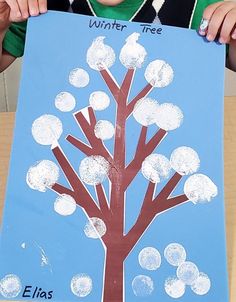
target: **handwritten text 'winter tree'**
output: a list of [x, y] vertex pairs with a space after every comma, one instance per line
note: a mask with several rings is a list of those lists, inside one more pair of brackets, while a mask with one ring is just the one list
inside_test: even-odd
[[[173, 81], [174, 73], [172, 67], [164, 61], [158, 59], [149, 63], [145, 71], [145, 78], [148, 84], [130, 101], [129, 96], [136, 70], [142, 67], [147, 55], [145, 48], [137, 42], [139, 34], [134, 33], [127, 38], [126, 43], [121, 50], [119, 57], [120, 61], [127, 70], [123, 82], [119, 85], [109, 69], [115, 62], [115, 53], [113, 49], [104, 43], [104, 37], [97, 37], [87, 51], [87, 62], [90, 67], [100, 73], [112, 95], [116, 104], [116, 110], [115, 125], [106, 120], [97, 120], [95, 111], [107, 108], [110, 101], [108, 96], [102, 91], [97, 91], [91, 94], [89, 101], [89, 106], [73, 115], [88, 142], [87, 144], [70, 134], [66, 137], [67, 141], [86, 156], [80, 163], [79, 168], [72, 166], [68, 158], [60, 146], [58, 141], [62, 133], [62, 123], [56, 116], [45, 114], [34, 121], [32, 127], [32, 133], [35, 140], [41, 145], [50, 145], [58, 164], [48, 160], [42, 160], [30, 168], [27, 174], [27, 183], [33, 189], [44, 192], [49, 188], [58, 194], [54, 207], [57, 212], [63, 215], [69, 215], [73, 213], [77, 206], [81, 207], [89, 219], [94, 229], [95, 236], [99, 237], [105, 249], [105, 260], [103, 302], [124, 302], [124, 262], [142, 236], [155, 218], [169, 210], [190, 201], [195, 204], [210, 200], [217, 195], [217, 188], [207, 175], [195, 174], [199, 168], [200, 162], [198, 155], [191, 147], [181, 146], [172, 152], [170, 159], [159, 153], [153, 153], [170, 132], [181, 126], [183, 119], [183, 113], [178, 107], [171, 103], [160, 104], [154, 99], [148, 97], [149, 93], [155, 89], [161, 89], [167, 86]], [[124, 231], [125, 215], [126, 191], [140, 171], [149, 182], [146, 191], [139, 194], [140, 198], [144, 196], [138, 217], [128, 232]], [[126, 123], [129, 118], [134, 118], [140, 125], [140, 134], [135, 152], [131, 161], [126, 164]], [[84, 70], [79, 68], [72, 71], [69, 78], [70, 83], [77, 87], [85, 87], [89, 82], [89, 74]], [[61, 93], [56, 100], [56, 106], [63, 111], [74, 109], [74, 97], [68, 93]], [[188, 175], [182, 195], [173, 196], [173, 192], [183, 177]], [[66, 187], [58, 183], [60, 168], [71, 186]], [[114, 139], [114, 154], [110, 153], [103, 142], [107, 139]], [[155, 133], [149, 140], [147, 137], [148, 125], [155, 124], [157, 128]], [[103, 185], [104, 180], [110, 181], [110, 191], [108, 197]], [[156, 194], [156, 185], [166, 179], [166, 185]], [[87, 186], [93, 186], [97, 197], [97, 202], [89, 192]], [[91, 281], [87, 276], [82, 276], [83, 281], [91, 289]]]

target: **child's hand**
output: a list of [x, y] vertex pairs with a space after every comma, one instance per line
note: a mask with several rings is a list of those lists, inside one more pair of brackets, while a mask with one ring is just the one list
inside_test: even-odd
[[212, 41], [219, 37], [219, 43], [229, 43], [233, 40], [236, 40], [236, 2], [230, 1], [225, 2], [221, 1], [208, 6], [205, 10], [203, 14], [203, 19], [200, 26], [199, 30], [199, 34], [205, 36], [210, 41]]
[[0, 29], [4, 29], [5, 28], [12, 22], [20, 22], [25, 20], [30, 16], [35, 16], [41, 13], [45, 13], [47, 10], [47, 0], [0, 0]]

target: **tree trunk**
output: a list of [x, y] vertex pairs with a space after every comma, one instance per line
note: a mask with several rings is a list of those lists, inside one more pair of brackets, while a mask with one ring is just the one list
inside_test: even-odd
[[[123, 302], [124, 290], [124, 259], [125, 261], [123, 254], [119, 249], [120, 248], [114, 248], [108, 247], [106, 253], [105, 267], [104, 278], [103, 299], [102, 302]], [[118, 246], [117, 244], [116, 247]]]

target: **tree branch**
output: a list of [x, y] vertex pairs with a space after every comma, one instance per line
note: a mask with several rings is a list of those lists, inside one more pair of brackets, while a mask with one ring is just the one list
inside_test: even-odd
[[167, 210], [169, 210], [177, 206], [187, 202], [189, 201], [187, 196], [184, 194], [181, 195], [167, 199], [167, 200], [160, 202], [162, 203], [157, 203], [155, 206], [155, 210], [157, 213], [158, 214], [162, 213]]
[[101, 68], [100, 73], [106, 83], [114, 98], [118, 103], [119, 94], [120, 92], [120, 88], [115, 80], [113, 76], [108, 69], [102, 69]]
[[[55, 146], [57, 147], [52, 148], [52, 151], [59, 164], [67, 179], [70, 185], [73, 189], [74, 193], [73, 197], [79, 206], [81, 206], [85, 211], [89, 217], [98, 217], [104, 220], [98, 207], [88, 191], [74, 170], [66, 157], [59, 146]], [[55, 188], [62, 189], [62, 187], [55, 186], [57, 187]]]
[[175, 172], [174, 174], [161, 191], [154, 200], [154, 202], [158, 202], [160, 199], [160, 201], [168, 199], [170, 195], [174, 190], [182, 178], [182, 175], [178, 174], [180, 173]]
[[[96, 120], [95, 115], [93, 109], [89, 106], [88, 111], [90, 119], [90, 123], [88, 122], [82, 112], [80, 111], [75, 114], [75, 118], [78, 123], [91, 146], [91, 150], [89, 150], [87, 145], [80, 142], [76, 142], [77, 146], [76, 147], [80, 150], [85, 153], [84, 151], [88, 152], [88, 154], [93, 155], [100, 155], [104, 157], [112, 166], [113, 164], [113, 159], [104, 145], [101, 139], [98, 139], [95, 135], [94, 131], [94, 127], [96, 123]], [[72, 140], [70, 136], [70, 141], [73, 141]], [[74, 144], [76, 140], [73, 140]]]
[[96, 192], [99, 203], [100, 208], [103, 214], [107, 216], [110, 216], [110, 211], [107, 198], [103, 187], [102, 184], [99, 184], [95, 186], [96, 190]]
[[149, 82], [138, 94], [128, 105], [127, 108], [127, 117], [132, 113], [136, 104], [141, 98], [145, 97], [152, 91], [153, 87]]
[[122, 99], [127, 105], [127, 101], [131, 87], [135, 72], [135, 69], [128, 69], [123, 81], [123, 82], [120, 89], [119, 102], [122, 102]]
[[162, 213], [184, 203], [189, 200], [185, 194], [173, 197], [168, 199], [164, 197], [171, 193], [175, 187], [179, 182], [181, 178], [181, 175], [175, 173], [175, 174], [166, 185], [159, 195], [150, 203], [150, 197], [154, 198], [153, 197], [155, 186], [154, 184], [150, 184], [146, 193], [140, 213], [134, 225], [125, 237], [126, 257], [131, 251], [140, 239], [154, 219], [157, 215]]
[[154, 150], [161, 142], [166, 135], [167, 133], [165, 130], [161, 129], [158, 130], [155, 135], [151, 138], [147, 144], [145, 144], [147, 132], [147, 127], [142, 127], [142, 129], [140, 135], [139, 140], [134, 158], [126, 168], [125, 171], [124, 184], [125, 190], [133, 180], [141, 168], [142, 164], [142, 163], [147, 156], [151, 154]]
[[74, 191], [67, 188], [61, 185], [61, 184], [56, 183], [50, 188], [54, 191], [60, 195], [63, 194], [65, 194], [69, 195], [74, 198], [75, 197], [74, 195]]
[[70, 143], [81, 151], [88, 156], [94, 155], [93, 149], [86, 144], [81, 141], [73, 136], [72, 135], [68, 135], [66, 138], [67, 141], [70, 142]]

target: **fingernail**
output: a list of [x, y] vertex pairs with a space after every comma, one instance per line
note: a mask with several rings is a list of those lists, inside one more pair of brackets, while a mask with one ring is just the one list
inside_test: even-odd
[[221, 44], [225, 44], [226, 42], [227, 41], [223, 38], [221, 37], [220, 36], [219, 41]]
[[19, 17], [21, 17], [22, 16], [20, 12], [17, 12], [16, 16]]
[[199, 34], [201, 35], [205, 35], [207, 31], [209, 23], [209, 20], [202, 18], [199, 28]]
[[46, 13], [47, 12], [47, 8], [45, 6], [44, 8], [40, 8], [40, 13]]
[[234, 32], [231, 37], [233, 38], [231, 39], [236, 39], [236, 32]]
[[38, 15], [38, 11], [34, 9], [33, 8], [30, 12], [31, 15], [34, 16]]
[[209, 34], [206, 36], [206, 37], [208, 41], [213, 41], [213, 36]]

